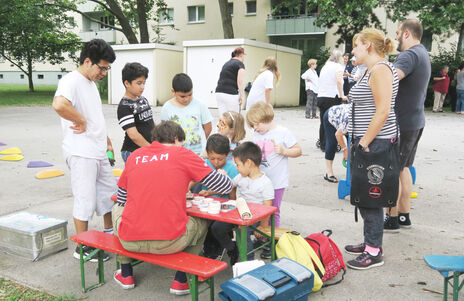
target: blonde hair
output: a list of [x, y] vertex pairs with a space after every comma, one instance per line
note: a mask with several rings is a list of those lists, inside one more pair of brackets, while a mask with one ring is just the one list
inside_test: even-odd
[[343, 52], [339, 51], [341, 50], [334, 49], [331, 54], [327, 62], [331, 61], [336, 63], [343, 64]]
[[244, 119], [242, 115], [234, 111], [227, 111], [222, 114], [222, 118], [225, 123], [233, 132], [233, 134], [231, 138], [231, 143], [235, 143], [239, 142], [245, 138], [246, 134], [245, 128], [244, 125]]
[[255, 79], [263, 72], [267, 70], [271, 71], [275, 76], [275, 83], [277, 83], [279, 81], [280, 77], [280, 73], [278, 70], [277, 61], [276, 59], [272, 57], [268, 57], [264, 62], [263, 67], [258, 73], [255, 77]]
[[311, 59], [313, 58], [309, 59], [307, 63], [308, 67], [310, 67], [318, 62], [317, 61], [316, 59]]
[[358, 38], [359, 38], [362, 43], [370, 42], [373, 50], [377, 52], [380, 56], [384, 56], [393, 52], [395, 48], [395, 42], [391, 38], [385, 37], [385, 34], [381, 31], [377, 29], [373, 28], [368, 28], [363, 30], [357, 34], [353, 38], [353, 46]]
[[246, 117], [247, 123], [249, 127], [253, 128], [253, 126], [259, 123], [269, 123], [273, 121], [274, 116], [274, 112], [271, 106], [264, 102], [260, 101], [250, 107], [247, 113]]

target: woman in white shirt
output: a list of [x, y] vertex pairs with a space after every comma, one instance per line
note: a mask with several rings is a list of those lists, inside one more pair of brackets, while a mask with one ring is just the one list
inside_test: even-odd
[[318, 90], [318, 84], [319, 78], [316, 70], [317, 66], [317, 59], [309, 59], [307, 65], [308, 63], [309, 68], [306, 72], [301, 75], [301, 77], [305, 82], [305, 88], [307, 95], [307, 99], [305, 115], [306, 119], [311, 119], [318, 118], [316, 114], [316, 102]]
[[274, 85], [274, 77], [276, 84], [280, 77], [280, 74], [278, 70], [276, 58], [270, 57], [265, 60], [263, 67], [258, 74], [253, 82], [252, 87], [247, 98], [246, 111], [254, 104], [260, 101], [265, 102], [270, 105], [270, 95]]
[[338, 50], [334, 50], [329, 58], [321, 70], [319, 80], [319, 87], [317, 101], [317, 105], [319, 108], [321, 125], [320, 123], [319, 135], [320, 147], [322, 151], [325, 151], [325, 139], [324, 128], [322, 123], [324, 114], [330, 107], [341, 104], [341, 101], [346, 101], [348, 100], [343, 91], [343, 74], [344, 70], [342, 52]]

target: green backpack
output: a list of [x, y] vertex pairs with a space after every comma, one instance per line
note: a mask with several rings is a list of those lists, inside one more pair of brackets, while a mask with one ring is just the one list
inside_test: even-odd
[[[314, 278], [314, 285], [312, 290], [313, 292], [318, 291], [322, 287], [323, 283], [321, 279], [325, 273], [325, 269], [318, 256], [312, 248], [308, 243], [298, 232], [292, 231], [283, 234], [276, 245], [276, 253], [278, 258], [286, 257], [295, 261], [303, 265], [312, 271]], [[313, 266], [316, 265], [317, 269]]]

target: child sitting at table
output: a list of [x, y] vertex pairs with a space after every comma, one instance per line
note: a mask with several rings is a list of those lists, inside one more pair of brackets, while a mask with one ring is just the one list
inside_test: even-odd
[[[218, 133], [225, 136], [229, 138], [230, 142], [230, 148], [232, 151], [239, 145], [240, 141], [244, 139], [246, 135], [244, 124], [244, 120], [243, 116], [239, 113], [232, 111], [227, 111], [222, 114], [219, 118], [217, 128], [218, 126]], [[226, 159], [233, 161], [233, 157], [230, 156]]]
[[[238, 188], [238, 196], [243, 198], [249, 203], [254, 203], [267, 205], [271, 206], [274, 196], [274, 191], [271, 180], [258, 169], [262, 159], [261, 149], [257, 145], [251, 142], [244, 142], [235, 149], [232, 154], [239, 173], [233, 180], [233, 185]], [[237, 246], [230, 237], [229, 233], [236, 225], [217, 221], [211, 225], [210, 230], [213, 235], [227, 251], [230, 258], [230, 265], [232, 266], [237, 262], [239, 253]], [[252, 229], [248, 226], [247, 237], [247, 253], [253, 249], [253, 244], [251, 239]], [[258, 229], [264, 232], [268, 227], [268, 218], [261, 220]], [[248, 255], [247, 260], [254, 260], [254, 253]]]
[[[229, 138], [220, 134], [213, 134], [208, 138], [206, 146], [207, 157], [206, 162], [208, 166], [220, 172], [224, 171], [232, 180], [238, 173], [235, 163], [227, 159], [230, 152]], [[210, 230], [209, 230], [205, 240], [203, 250], [204, 256], [212, 259], [221, 260], [224, 253], [225, 246], [222, 245], [215, 239]], [[212, 196], [227, 199], [236, 199], [236, 188], [233, 188], [229, 194], [218, 194], [210, 189], [206, 186], [200, 184], [201, 190], [198, 194], [205, 197]], [[216, 221], [211, 224], [217, 223]]]

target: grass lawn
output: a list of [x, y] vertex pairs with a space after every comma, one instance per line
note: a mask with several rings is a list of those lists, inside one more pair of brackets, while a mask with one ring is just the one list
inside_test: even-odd
[[7, 280], [0, 278], [0, 300], [17, 301], [57, 301], [74, 300], [78, 300], [72, 296], [64, 296], [56, 297], [40, 291], [28, 288]]
[[[47, 105], [51, 105], [56, 90], [56, 86], [35, 86], [35, 92], [29, 92], [27, 85], [10, 85], [2, 84], [0, 87], [0, 106], [26, 106]], [[107, 95], [105, 92], [105, 95], [101, 95], [103, 103], [107, 103]]]

